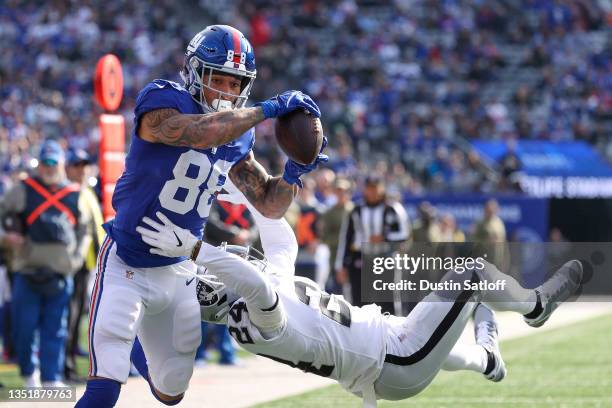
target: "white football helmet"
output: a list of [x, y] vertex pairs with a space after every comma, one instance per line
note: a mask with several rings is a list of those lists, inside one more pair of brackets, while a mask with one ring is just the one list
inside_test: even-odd
[[[241, 297], [238, 294], [230, 290], [213, 274], [205, 267], [199, 266], [197, 271], [198, 279], [196, 290], [198, 301], [200, 305], [201, 319], [207, 322], [219, 324], [223, 324], [227, 323], [227, 316], [233, 303]], [[264, 255], [259, 251], [254, 248], [234, 245], [228, 245], [224, 242], [219, 248], [244, 258], [263, 272], [268, 268], [268, 263]]]

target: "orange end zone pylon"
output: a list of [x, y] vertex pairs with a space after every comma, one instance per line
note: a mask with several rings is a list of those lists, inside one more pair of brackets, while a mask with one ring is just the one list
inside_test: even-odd
[[111, 113], [119, 107], [123, 94], [123, 80], [121, 64], [118, 58], [111, 54], [107, 54], [98, 61], [95, 74], [94, 83], [96, 101], [109, 113], [100, 115], [99, 120], [100, 135], [99, 158], [100, 179], [102, 192], [102, 207], [104, 219], [108, 220], [114, 216], [115, 212], [112, 206], [112, 195], [117, 181], [124, 169], [125, 153], [125, 124], [123, 116]]

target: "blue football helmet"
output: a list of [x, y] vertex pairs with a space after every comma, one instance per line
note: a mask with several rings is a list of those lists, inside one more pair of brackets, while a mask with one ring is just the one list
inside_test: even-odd
[[[208, 111], [217, 111], [234, 109], [242, 107], [246, 103], [256, 75], [255, 59], [252, 46], [244, 35], [235, 28], [225, 25], [215, 25], [207, 27], [193, 37], [186, 50], [184, 65], [180, 73], [185, 87], [196, 101]], [[211, 76], [216, 71], [235, 76], [241, 78], [241, 92], [234, 102], [223, 99], [223, 96], [237, 97], [211, 87]], [[203, 93], [205, 88], [218, 93], [218, 97], [208, 104]]]

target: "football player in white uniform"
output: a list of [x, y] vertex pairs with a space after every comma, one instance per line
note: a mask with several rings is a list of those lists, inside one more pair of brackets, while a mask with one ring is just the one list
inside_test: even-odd
[[[512, 292], [513, 300], [501, 299], [497, 292], [464, 290], [460, 291], [433, 291], [406, 317], [383, 315], [375, 304], [359, 307], [352, 306], [341, 297], [323, 292], [314, 282], [294, 275], [294, 262], [297, 252], [295, 236], [286, 221], [263, 218], [235, 189], [229, 196], [218, 198], [246, 204], [256, 219], [267, 260], [251, 258], [248, 249], [240, 247], [214, 247], [200, 241], [188, 231], [175, 226], [162, 214], [157, 215], [161, 223], [148, 218], [142, 218], [147, 227], [137, 227], [143, 240], [153, 247], [150, 252], [165, 256], [187, 255], [204, 269], [198, 289], [202, 319], [216, 323], [225, 322], [234, 338], [248, 351], [311, 373], [335, 379], [347, 390], [363, 398], [365, 406], [376, 406], [376, 399], [398, 400], [413, 396], [426, 388], [440, 370], [470, 370], [483, 373], [488, 380], [499, 381], [505, 376], [506, 371], [497, 342], [497, 327], [493, 312], [486, 304], [501, 310], [510, 310], [523, 314], [528, 325], [537, 327], [543, 324], [560, 303], [572, 295], [580, 284], [583, 272], [581, 262], [569, 261], [545, 283], [536, 289], [524, 289], [511, 277], [503, 274], [493, 265], [481, 271], [471, 273], [471, 281], [505, 279]], [[475, 319], [476, 345], [455, 344], [471, 316]], [[175, 235], [187, 244], [178, 249]]]

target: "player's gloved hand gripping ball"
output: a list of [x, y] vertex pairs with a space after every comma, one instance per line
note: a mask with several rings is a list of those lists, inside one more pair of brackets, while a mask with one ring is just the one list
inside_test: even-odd
[[314, 170], [320, 163], [324, 163], [328, 161], [329, 157], [325, 154], [322, 153], [328, 143], [327, 137], [323, 136], [323, 142], [319, 153], [316, 159], [313, 163], [304, 165], [296, 162], [290, 159], [287, 160], [284, 171], [283, 178], [287, 183], [292, 184], [297, 184], [302, 189], [303, 185], [300, 179], [301, 176], [310, 172]]
[[297, 109], [305, 109], [320, 119], [321, 113], [319, 108], [316, 104], [311, 98], [311, 97], [301, 92], [302, 91], [290, 90], [278, 95], [265, 101], [256, 103], [255, 106], [261, 106], [266, 119], [274, 118], [285, 115]]
[[162, 213], [158, 211], [155, 216], [163, 223], [158, 222], [148, 217], [143, 217], [142, 221], [153, 229], [146, 228], [142, 226], [137, 226], [136, 231], [140, 234], [143, 241], [154, 248], [149, 249], [151, 253], [168, 257], [175, 257], [190, 256], [192, 251], [198, 240], [189, 230], [180, 228], [174, 224]]

